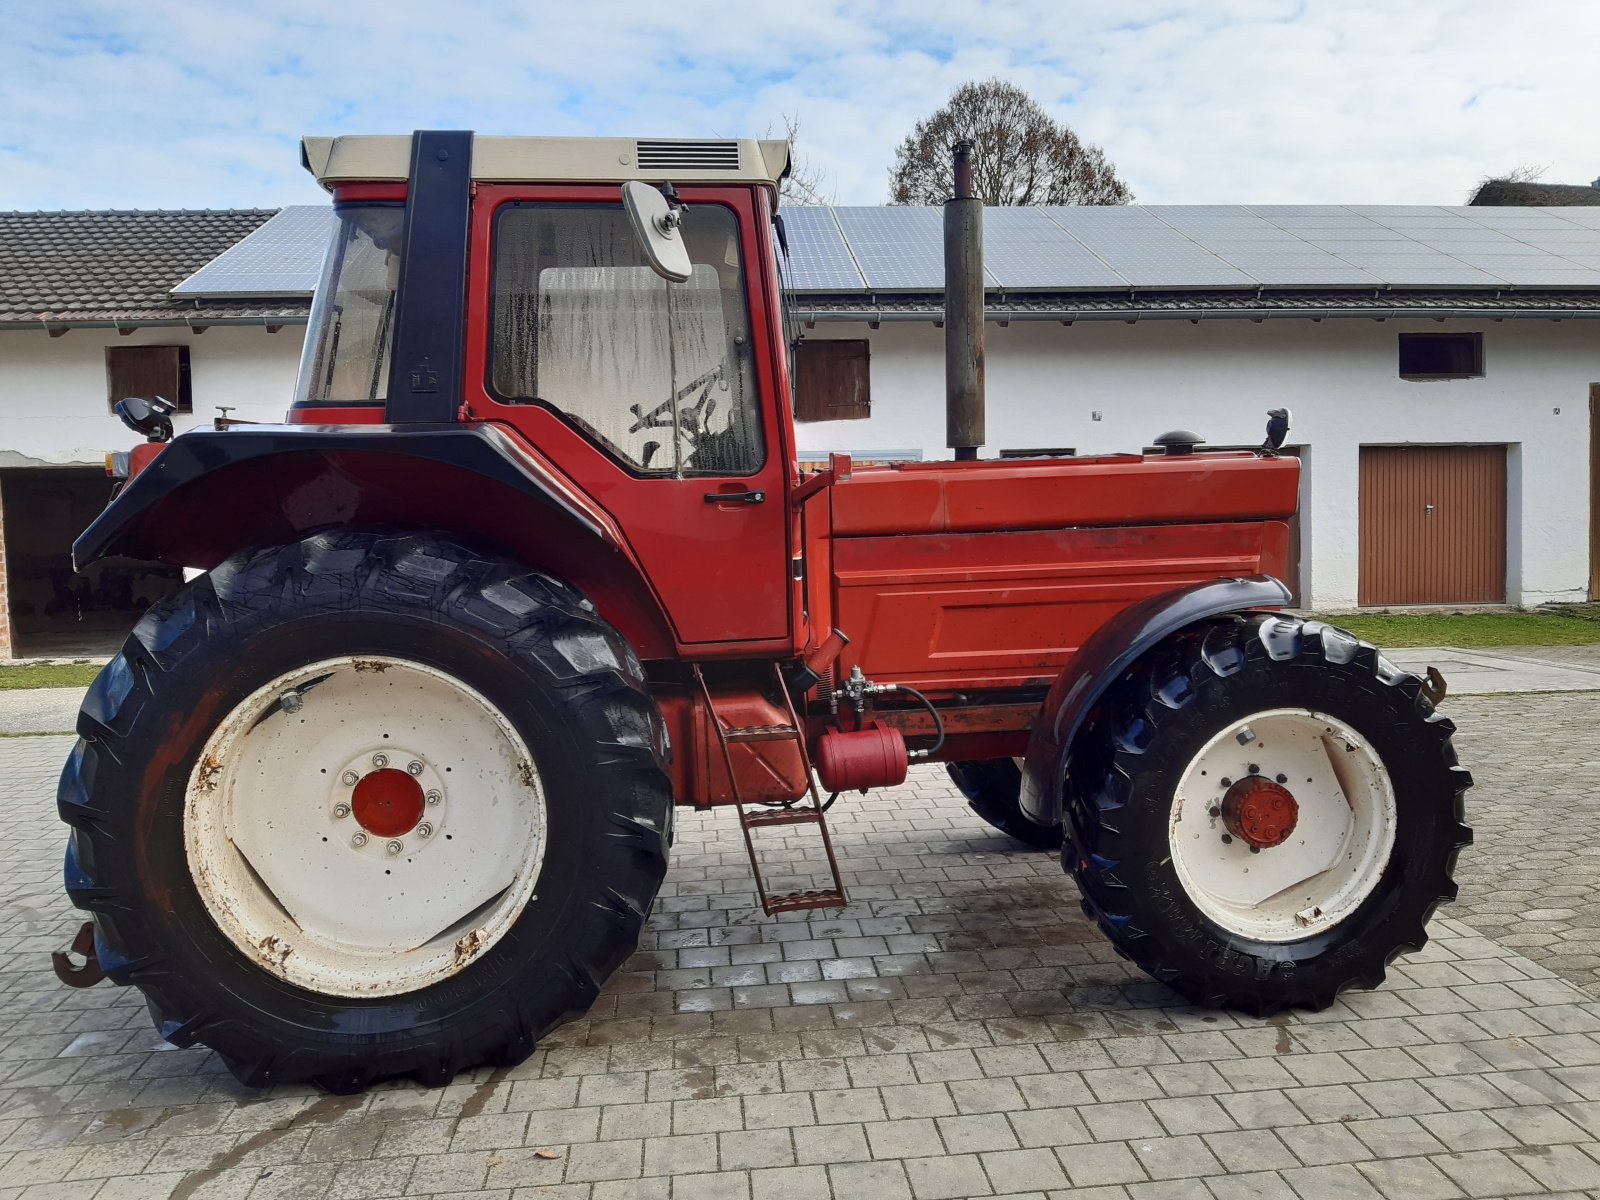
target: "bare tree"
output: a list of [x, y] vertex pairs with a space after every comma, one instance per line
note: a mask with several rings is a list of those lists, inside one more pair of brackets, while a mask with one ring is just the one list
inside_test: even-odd
[[1114, 166], [1099, 147], [1083, 143], [1069, 127], [1053, 119], [1023, 89], [998, 78], [962, 84], [942, 108], [915, 126], [896, 151], [896, 162], [890, 173], [890, 202], [894, 204], [941, 204], [953, 191], [950, 147], [963, 138], [973, 143], [973, 187], [988, 205], [1071, 204], [1109, 205], [1128, 203], [1133, 197], [1129, 187], [1116, 177]]
[[[781, 203], [804, 205], [828, 205], [833, 203], [833, 194], [828, 185], [826, 173], [808, 158], [797, 153], [797, 144], [801, 127], [799, 115], [783, 114], [784, 135], [790, 146], [790, 172], [780, 184], [779, 194]], [[773, 127], [768, 125], [767, 137], [773, 137]]]
[[[1539, 183], [1548, 168], [1548, 164], [1520, 164], [1509, 171], [1499, 174], [1483, 176], [1468, 194], [1467, 202], [1469, 206], [1477, 202], [1480, 196], [1491, 196], [1500, 191], [1514, 192], [1524, 185]], [[1501, 200], [1497, 203], [1512, 203], [1521, 201]]]

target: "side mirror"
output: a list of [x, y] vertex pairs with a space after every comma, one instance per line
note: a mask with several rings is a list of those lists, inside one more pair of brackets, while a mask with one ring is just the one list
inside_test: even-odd
[[112, 409], [127, 428], [146, 437], [149, 442], [164, 443], [171, 440], [173, 436], [172, 413], [176, 411], [177, 405], [162, 397], [156, 396], [149, 399], [137, 397], [126, 397], [115, 404]]
[[640, 181], [629, 181], [623, 185], [623, 200], [635, 237], [649, 264], [656, 273], [670, 282], [685, 282], [691, 277], [692, 265], [681, 234], [681, 208], [672, 206], [660, 190]]

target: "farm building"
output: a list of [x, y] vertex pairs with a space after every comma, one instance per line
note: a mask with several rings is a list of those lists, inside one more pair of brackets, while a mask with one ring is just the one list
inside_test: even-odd
[[[1267, 409], [1289, 406], [1295, 417], [1289, 445], [1305, 462], [1295, 584], [1303, 606], [1573, 602], [1596, 594], [1600, 451], [1600, 209], [1589, 207], [1157, 207], [992, 209], [986, 217], [988, 454], [1137, 452], [1167, 429], [1194, 429], [1213, 447], [1259, 445]], [[234, 418], [281, 420], [293, 382], [331, 211], [299, 207], [271, 212], [0, 213], [0, 527], [4, 540], [5, 655], [26, 656], [98, 648], [125, 629], [143, 603], [175, 586], [176, 572], [120, 564], [71, 576], [69, 542], [109, 495], [102, 454], [131, 442], [109, 405], [125, 393], [170, 392], [185, 405], [179, 429], [232, 407]], [[791, 331], [868, 365], [870, 390], [797, 414], [803, 458], [839, 449], [864, 457], [939, 457], [944, 451], [940, 217], [937, 208], [785, 208]]]

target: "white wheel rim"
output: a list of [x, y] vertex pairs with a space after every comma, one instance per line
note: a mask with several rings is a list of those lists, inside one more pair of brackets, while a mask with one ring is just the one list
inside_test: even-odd
[[318, 993], [353, 997], [403, 994], [452, 976], [489, 951], [533, 900], [546, 842], [546, 805], [536, 763], [510, 721], [481, 694], [443, 671], [395, 657], [325, 659], [277, 677], [238, 705], [208, 737], [186, 789], [184, 840], [191, 876], [211, 917], [240, 950], [273, 975]]
[[[1323, 712], [1286, 708], [1258, 712], [1219, 731], [1191, 761], [1180, 779], [1170, 810], [1169, 834], [1172, 862], [1186, 893], [1208, 920], [1234, 934], [1265, 942], [1288, 942], [1310, 937], [1343, 921], [1372, 894], [1389, 863], [1395, 840], [1396, 806], [1392, 782], [1377, 751], [1348, 724]], [[1232, 834], [1219, 809], [1230, 787], [1253, 773], [1290, 791], [1298, 808], [1296, 825], [1281, 844], [1255, 848], [1243, 837]]]

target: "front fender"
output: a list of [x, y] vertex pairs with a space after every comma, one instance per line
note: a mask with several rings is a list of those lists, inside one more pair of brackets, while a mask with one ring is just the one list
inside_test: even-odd
[[1021, 808], [1032, 819], [1047, 826], [1061, 821], [1062, 791], [1074, 739], [1089, 711], [1107, 690], [1142, 654], [1170, 635], [1198, 621], [1246, 609], [1283, 607], [1292, 595], [1284, 583], [1266, 574], [1245, 578], [1216, 579], [1151, 596], [1121, 611], [1089, 637], [1056, 679], [1031, 734], [1022, 771]]
[[490, 423], [440, 425], [236, 425], [223, 430], [194, 430], [175, 439], [128, 484], [74, 543], [73, 560], [78, 570], [110, 554], [207, 570], [243, 548], [292, 542], [320, 529], [347, 524], [439, 530], [561, 576], [584, 591], [646, 658], [668, 653], [676, 641], [669, 621], [618, 526], [604, 510], [526, 447]]

